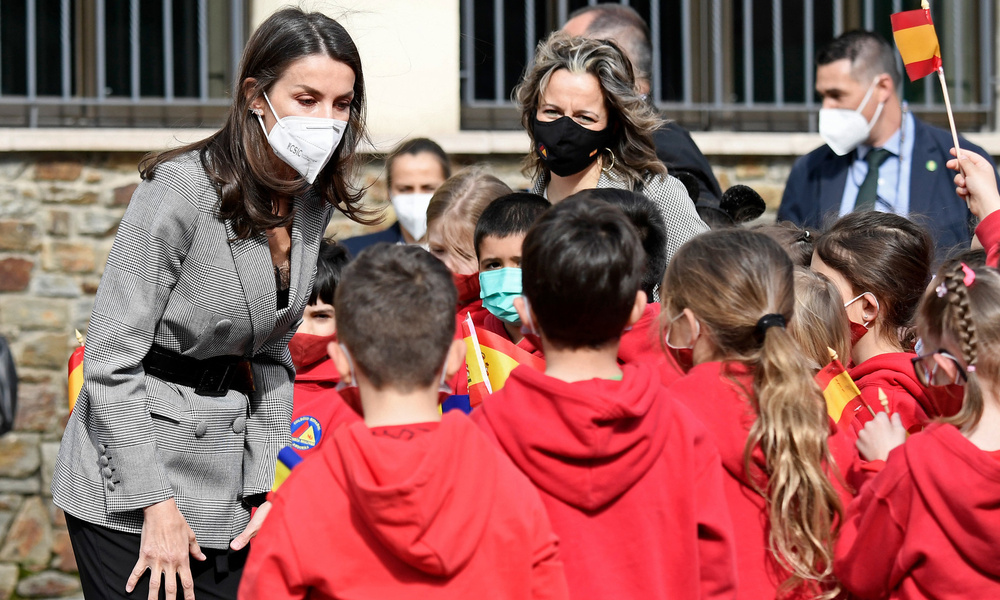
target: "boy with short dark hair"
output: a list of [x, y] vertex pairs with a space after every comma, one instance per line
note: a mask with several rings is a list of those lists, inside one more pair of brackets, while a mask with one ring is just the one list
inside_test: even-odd
[[536, 484], [558, 536], [572, 596], [580, 598], [735, 598], [736, 592], [733, 532], [723, 488], [720, 454], [697, 419], [668, 396], [653, 368], [643, 363], [620, 365], [616, 359], [622, 329], [641, 318], [647, 301], [641, 288], [644, 256], [635, 228], [618, 208], [596, 199], [566, 199], [541, 216], [524, 239], [522, 261], [524, 298], [514, 301], [523, 322], [540, 336], [546, 359], [545, 374], [523, 367], [514, 370], [503, 389], [487, 398], [473, 418]]
[[536, 491], [463, 414], [453, 411], [442, 416], [438, 409], [438, 388], [443, 378], [455, 373], [465, 353], [463, 342], [454, 340], [456, 291], [446, 266], [419, 247], [379, 244], [364, 251], [346, 269], [336, 295], [339, 343], [331, 342], [328, 349], [346, 384], [357, 386], [365, 421], [340, 428], [319, 452], [302, 463], [273, 497], [273, 507], [253, 545], [240, 589], [240, 598], [464, 598], [489, 596], [500, 598], [567, 598], [566, 586], [554, 536]]
[[537, 218], [550, 207], [550, 203], [539, 195], [521, 192], [507, 195], [497, 199], [486, 208], [478, 220], [474, 235], [474, 242], [478, 260], [480, 284], [484, 310], [473, 314], [474, 325], [505, 337], [529, 353], [540, 354], [541, 349], [534, 346], [520, 331], [521, 323], [513, 304], [513, 298], [521, 296], [521, 248], [525, 235]]
[[637, 229], [644, 254], [644, 267], [640, 288], [645, 292], [648, 303], [641, 318], [625, 330], [621, 337], [618, 354], [619, 364], [627, 364], [641, 362], [654, 366], [659, 374], [661, 383], [666, 386], [682, 376], [682, 372], [668, 355], [663, 351], [659, 329], [660, 304], [655, 301], [658, 297], [656, 290], [662, 279], [668, 262], [666, 249], [667, 235], [662, 215], [652, 202], [640, 193], [612, 188], [600, 188], [581, 191], [569, 197], [575, 199], [592, 199], [603, 200], [619, 207]]

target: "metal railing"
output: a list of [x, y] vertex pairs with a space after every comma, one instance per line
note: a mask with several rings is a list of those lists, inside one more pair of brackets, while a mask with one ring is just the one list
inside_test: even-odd
[[[860, 28], [877, 31], [892, 42], [889, 14], [920, 7], [918, 2], [898, 0], [620, 0], [636, 9], [650, 24], [653, 48], [652, 98], [663, 111], [693, 129], [710, 129], [816, 131], [819, 105], [814, 90], [815, 52], [843, 31]], [[496, 129], [520, 127], [510, 94], [527, 64], [532, 60], [536, 43], [564, 23], [571, 12], [598, 0], [462, 0], [462, 127]], [[998, 0], [937, 0], [932, 7], [955, 112], [964, 129], [981, 129], [994, 127], [994, 14]], [[943, 124], [943, 101], [936, 77], [928, 77], [914, 84], [904, 79], [902, 95], [914, 111]]]
[[0, 0], [0, 121], [9, 126], [180, 126], [217, 125], [229, 104], [229, 83], [236, 72], [245, 39], [246, 19], [245, 0], [27, 0]]

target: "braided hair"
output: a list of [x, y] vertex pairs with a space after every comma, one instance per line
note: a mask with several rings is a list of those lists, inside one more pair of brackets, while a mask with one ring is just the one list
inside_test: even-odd
[[1000, 383], [1000, 357], [996, 354], [1000, 344], [1000, 304], [996, 300], [1000, 295], [1000, 274], [993, 268], [982, 266], [972, 267], [965, 263], [951, 262], [942, 266], [931, 285], [925, 293], [918, 309], [918, 330], [924, 339], [954, 342], [960, 350], [960, 360], [967, 367], [963, 404], [959, 413], [942, 420], [964, 430], [972, 429], [978, 424], [983, 414], [984, 400], [982, 390], [983, 382]]

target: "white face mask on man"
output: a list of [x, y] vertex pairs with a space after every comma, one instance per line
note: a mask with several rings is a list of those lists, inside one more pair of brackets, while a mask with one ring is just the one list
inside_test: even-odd
[[339, 119], [296, 116], [279, 117], [265, 92], [263, 96], [276, 120], [276, 124], [269, 133], [264, 124], [262, 112], [255, 112], [271, 147], [277, 156], [298, 172], [309, 184], [313, 184], [316, 178], [329, 161], [339, 145], [348, 126], [348, 122]]
[[400, 226], [408, 232], [415, 241], [420, 240], [426, 232], [427, 224], [426, 212], [433, 194], [429, 193], [413, 193], [409, 194], [397, 194], [391, 198], [391, 203], [396, 213]]
[[837, 108], [821, 108], [819, 112], [819, 132], [822, 138], [837, 155], [844, 156], [852, 151], [867, 140], [872, 128], [879, 118], [884, 107], [885, 102], [880, 102], [871, 121], [867, 121], [861, 113], [871, 98], [880, 77], [879, 75], [872, 83], [857, 109], [853, 110]]

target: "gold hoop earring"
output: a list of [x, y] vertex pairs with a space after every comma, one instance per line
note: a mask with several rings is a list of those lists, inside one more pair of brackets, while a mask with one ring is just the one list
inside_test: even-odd
[[615, 165], [615, 156], [613, 152], [609, 148], [605, 148], [605, 149], [611, 157], [611, 164], [602, 168], [603, 172], [608, 173], [612, 171]]

